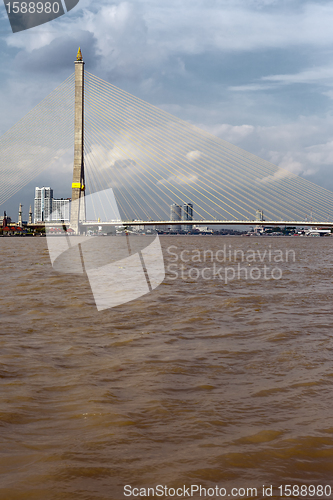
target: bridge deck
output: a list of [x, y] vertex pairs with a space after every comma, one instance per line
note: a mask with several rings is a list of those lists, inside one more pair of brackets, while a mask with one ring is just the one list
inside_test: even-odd
[[[99, 226], [157, 226], [190, 225], [202, 226], [221, 225], [221, 226], [228, 225], [242, 225], [251, 226], [256, 225], [268, 227], [271, 226], [314, 227], [324, 227], [333, 228], [333, 222], [321, 221], [286, 221], [282, 220], [274, 221], [267, 220], [263, 221], [249, 220], [200, 220], [178, 221], [156, 221], [150, 220], [148, 221], [124, 221], [120, 222], [110, 221], [112, 222], [104, 221], [91, 221], [82, 223], [79, 225], [84, 227]], [[64, 224], [57, 222], [45, 222], [47, 223], [28, 224], [28, 227], [41, 227], [45, 225], [47, 227], [62, 227]]]

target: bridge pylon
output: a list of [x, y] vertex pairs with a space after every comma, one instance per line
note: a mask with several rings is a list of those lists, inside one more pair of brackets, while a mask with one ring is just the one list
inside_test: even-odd
[[75, 62], [75, 108], [74, 131], [74, 161], [73, 170], [72, 193], [72, 197], [70, 221], [70, 227], [74, 230], [75, 234], [79, 234], [80, 230], [80, 224], [86, 221], [85, 209], [85, 186], [84, 163], [84, 62], [82, 56], [81, 49], [79, 48], [76, 61]]

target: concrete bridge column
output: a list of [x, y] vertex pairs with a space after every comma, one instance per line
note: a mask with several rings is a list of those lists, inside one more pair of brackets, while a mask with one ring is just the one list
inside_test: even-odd
[[82, 54], [80, 48], [79, 48], [76, 61], [75, 62], [75, 119], [74, 142], [74, 164], [73, 171], [72, 194], [71, 212], [70, 221], [70, 226], [75, 232], [75, 234], [79, 234], [79, 226], [80, 222], [85, 222], [85, 203], [84, 199], [85, 195], [84, 158], [84, 63], [82, 59]]

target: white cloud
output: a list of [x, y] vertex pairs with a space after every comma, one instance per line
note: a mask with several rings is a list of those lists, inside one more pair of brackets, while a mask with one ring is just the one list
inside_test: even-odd
[[[252, 84], [242, 85], [236, 86], [232, 86], [228, 87], [228, 90], [238, 92], [246, 92], [248, 91], [253, 92], [258, 91], [267, 90], [267, 88], [272, 88], [272, 85], [264, 84], [260, 84], [254, 83]], [[275, 87], [277, 86], [276, 84]]]
[[198, 160], [202, 155], [200, 151], [196, 150], [188, 152], [185, 156], [187, 160], [188, 159], [191, 162]]
[[184, 185], [183, 186], [192, 184], [196, 184], [199, 180], [197, 175], [191, 174], [184, 176], [186, 175], [172, 175], [165, 179], [161, 179], [155, 184], [160, 185], [167, 185], [167, 187], [170, 183], [172, 186]]
[[274, 126], [252, 126], [248, 125], [234, 126], [227, 124], [221, 124], [208, 128], [209, 132], [258, 156], [281, 168], [276, 174], [262, 177], [261, 182], [272, 182], [292, 174], [308, 177], [319, 173], [325, 168], [333, 165], [333, 142], [331, 138], [331, 131], [333, 127], [333, 117], [327, 116], [324, 120], [314, 116], [308, 117], [301, 117], [297, 120], [288, 124], [282, 124]]
[[[257, 9], [248, 2], [223, 2], [208, 5], [205, 1], [192, 2], [188, 0], [176, 5], [175, 1], [169, 1], [168, 6], [156, 7], [157, 4], [150, 2], [149, 25], [153, 34], [159, 34], [164, 46], [170, 51], [177, 49], [187, 53], [201, 53], [210, 48], [217, 48], [224, 51], [237, 50], [249, 51], [265, 47], [280, 47], [285, 48], [291, 45], [312, 45], [321, 46], [333, 42], [333, 33], [331, 28], [333, 17], [333, 6], [329, 4], [323, 5], [311, 3], [293, 9], [284, 4], [280, 10], [272, 10]], [[169, 36], [165, 36], [166, 28], [169, 28]], [[199, 26], [201, 29], [192, 29]]]
[[309, 83], [328, 83], [331, 87], [333, 78], [333, 69], [332, 64], [305, 70], [295, 74], [273, 75], [262, 77], [264, 81], [276, 82], [280, 84]]
[[210, 127], [209, 131], [214, 135], [218, 136], [229, 142], [234, 144], [238, 144], [247, 137], [254, 133], [255, 127], [251, 125], [246, 124], [237, 126], [233, 126], [229, 124], [221, 124]]
[[116, 61], [120, 65], [144, 63], [149, 65], [152, 61], [162, 61], [171, 55], [188, 54], [201, 54], [208, 50], [233, 51], [251, 51], [264, 48], [288, 48], [292, 45], [297, 46], [324, 46], [333, 42], [333, 32], [331, 28], [333, 21], [333, 4], [308, 3], [293, 9], [284, 4], [281, 9], [270, 10], [262, 8], [275, 2], [270, 1], [236, 2], [224, 2], [207, 4], [206, 0], [185, 0], [181, 3], [177, 0], [161, 3], [150, 0], [109, 2], [101, 0], [98, 4], [87, 0], [79, 8], [55, 21], [27, 31], [7, 36], [6, 41], [9, 46], [19, 48], [29, 53], [36, 49], [47, 46], [56, 38], [83, 31], [90, 31], [95, 36], [97, 53], [103, 56], [105, 65], [109, 66]]

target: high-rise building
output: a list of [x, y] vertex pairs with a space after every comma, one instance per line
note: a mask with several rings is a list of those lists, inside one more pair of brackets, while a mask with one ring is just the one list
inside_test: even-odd
[[[170, 220], [173, 221], [181, 221], [182, 208], [180, 205], [176, 204], [172, 204], [170, 207]], [[171, 225], [170, 228], [170, 230], [178, 231], [181, 230], [181, 225]]]
[[34, 211], [34, 223], [45, 222], [53, 222], [70, 221], [70, 199], [53, 199], [53, 190], [49, 187], [45, 187], [41, 188], [37, 187], [35, 188]]
[[69, 199], [53, 199], [52, 202], [52, 221], [69, 221], [70, 219], [70, 201], [72, 201], [68, 198]]
[[[193, 219], [193, 205], [192, 203], [188, 203], [183, 205], [183, 221], [192, 221]], [[187, 224], [183, 226], [183, 229], [186, 231], [191, 231], [193, 226], [191, 224]]]
[[49, 187], [41, 187], [43, 188], [35, 187], [34, 211], [34, 223], [49, 221], [51, 216], [52, 210], [53, 190]]
[[264, 217], [263, 210], [258, 209], [257, 211], [256, 209], [256, 221], [264, 221]]

